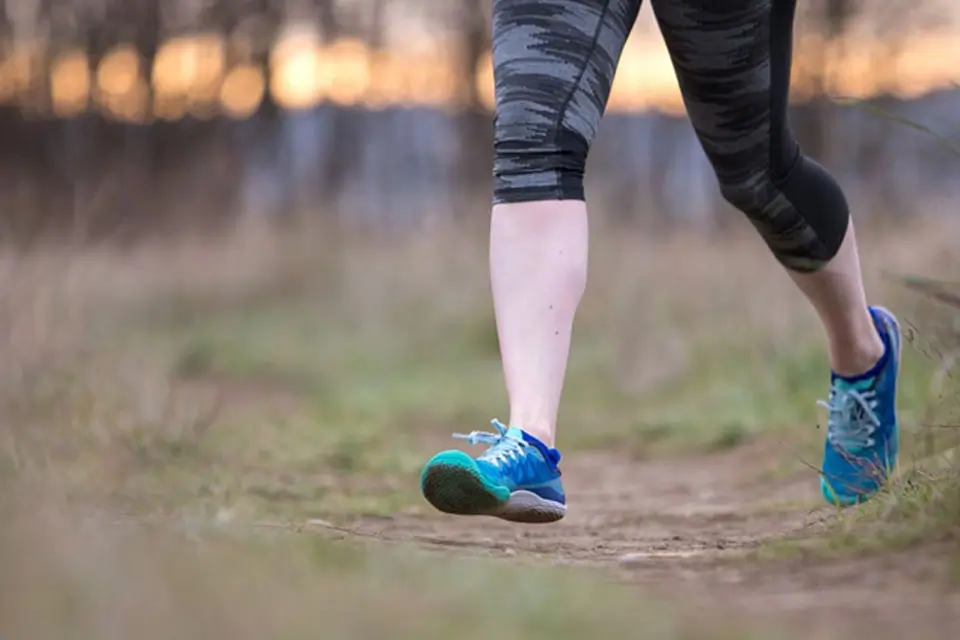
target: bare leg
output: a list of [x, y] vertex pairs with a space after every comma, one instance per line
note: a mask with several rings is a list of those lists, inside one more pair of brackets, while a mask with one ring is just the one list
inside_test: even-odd
[[819, 271], [804, 273], [788, 270], [789, 274], [814, 307], [822, 322], [828, 339], [829, 357], [832, 370], [840, 376], [854, 376], [866, 372], [878, 362], [884, 353], [884, 344], [877, 331], [868, 309], [861, 272], [854, 227], [851, 221], [839, 250], [834, 258]]
[[510, 424], [553, 447], [559, 403], [566, 370], [574, 316], [586, 284], [588, 228], [583, 179], [588, 152], [602, 117], [622, 49], [640, 8], [640, 0], [495, 0], [493, 15], [494, 64], [497, 105], [494, 171], [494, 202], [490, 243], [491, 280], [505, 378], [510, 404]]
[[654, 7], [674, 63], [690, 118], [717, 174], [723, 195], [755, 224], [776, 257], [816, 309], [828, 337], [830, 360], [834, 373], [850, 377], [869, 370], [883, 355], [883, 344], [867, 306], [854, 231], [845, 196], [834, 178], [814, 161], [803, 155], [789, 128], [787, 113], [795, 0], [732, 0], [723, 4], [704, 0], [654, 0]]
[[588, 230], [586, 207], [582, 201], [566, 200], [496, 205], [493, 210], [490, 244], [490, 270], [499, 339], [510, 406], [510, 425], [519, 426], [549, 446], [554, 444], [558, 408], [566, 370], [574, 317], [585, 287], [587, 274]]
[[554, 522], [566, 514], [566, 500], [559, 469], [560, 453], [554, 446], [558, 408], [567, 366], [574, 317], [587, 281], [588, 228], [583, 179], [589, 150], [603, 115], [621, 52], [640, 7], [640, 0], [493, 0], [493, 48], [496, 106], [493, 210], [490, 241], [490, 275], [503, 367], [510, 404], [510, 425], [494, 422], [497, 433], [477, 431], [456, 435], [490, 447], [475, 459], [458, 450], [441, 451], [428, 461], [420, 477], [424, 498], [442, 512], [465, 515], [490, 515], [517, 522]]
[[899, 325], [889, 310], [867, 306], [853, 227], [845, 195], [832, 174], [802, 152], [787, 123], [793, 24], [797, 0], [653, 0], [653, 6], [674, 64], [689, 116], [715, 171], [724, 197], [750, 218], [778, 260], [817, 310], [827, 336], [831, 368], [826, 439], [820, 479], [823, 496], [833, 504], [854, 504], [870, 497], [882, 486], [896, 461], [899, 443], [896, 402], [900, 341]]

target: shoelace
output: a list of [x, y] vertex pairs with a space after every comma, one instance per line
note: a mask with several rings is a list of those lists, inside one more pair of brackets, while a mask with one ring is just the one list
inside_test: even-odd
[[818, 401], [818, 405], [829, 410], [827, 437], [830, 442], [841, 449], [854, 451], [875, 445], [873, 434], [880, 425], [880, 421], [875, 411], [876, 403], [876, 394], [874, 390], [860, 391], [835, 387], [831, 390], [829, 402]]
[[498, 465], [518, 463], [521, 459], [520, 455], [524, 446], [523, 442], [514, 438], [507, 437], [508, 429], [498, 420], [494, 420], [490, 423], [495, 427], [497, 433], [474, 431], [468, 434], [455, 433], [452, 437], [466, 440], [471, 444], [490, 444], [490, 448], [479, 457]]

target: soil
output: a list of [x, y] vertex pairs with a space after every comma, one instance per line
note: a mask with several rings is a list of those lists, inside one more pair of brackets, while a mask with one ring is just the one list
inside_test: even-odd
[[699, 603], [735, 617], [749, 617], [807, 638], [840, 638], [856, 632], [875, 638], [960, 638], [960, 591], [948, 587], [948, 556], [957, 550], [936, 546], [834, 560], [806, 557], [799, 560], [760, 560], [749, 553], [761, 544], [782, 536], [817, 535], [821, 524], [836, 514], [830, 507], [815, 507], [819, 496], [816, 472], [810, 471], [774, 480], [756, 478], [757, 460], [770, 456], [771, 443], [756, 443], [723, 453], [680, 459], [638, 462], [606, 452], [571, 456], [564, 469], [569, 505], [568, 517], [553, 525], [516, 525], [489, 518], [459, 518], [432, 512], [361, 518], [344, 529], [315, 521], [314, 527], [338, 535], [417, 545], [436, 550], [517, 561], [586, 565], [603, 569], [612, 579], [640, 584], [646, 591], [682, 605], [682, 611], [697, 611]]
[[[357, 518], [344, 524], [313, 520], [296, 527], [334, 538], [360, 539], [375, 544], [412, 544], [436, 552], [480, 557], [495, 561], [587, 566], [605, 573], [611, 580], [640, 585], [645, 593], [663, 597], [682, 615], [702, 616], [707, 611], [750, 621], [770, 630], [789, 630], [789, 637], [840, 639], [856, 634], [877, 639], [909, 637], [913, 640], [960, 638], [960, 588], [949, 580], [951, 558], [959, 557], [956, 545], [928, 545], [902, 551], [828, 559], [807, 554], [796, 560], [762, 560], [750, 552], [778, 538], [821, 535], [836, 511], [821, 501], [816, 471], [811, 469], [791, 474], [762, 474], [784, 457], [784, 442], [760, 440], [714, 454], [641, 461], [613, 452], [576, 453], [565, 458], [562, 466], [569, 510], [562, 522], [545, 525], [512, 524], [491, 518], [462, 518], [435, 512], [427, 504], [410, 512]], [[224, 405], [236, 409], [237, 400], [264, 396], [243, 388], [229, 388]], [[286, 409], [296, 399], [267, 393]]]

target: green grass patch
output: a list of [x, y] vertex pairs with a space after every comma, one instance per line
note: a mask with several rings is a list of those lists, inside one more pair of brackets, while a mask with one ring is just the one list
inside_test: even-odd
[[[442, 432], [483, 428], [487, 421], [506, 412], [492, 319], [455, 318], [425, 337], [409, 324], [390, 330], [382, 325], [366, 333], [332, 321], [321, 306], [291, 305], [207, 314], [154, 332], [148, 339], [161, 339], [169, 353], [176, 353], [171, 370], [183, 377], [210, 375], [257, 382], [302, 393], [320, 425], [374, 423], [388, 438], [391, 431], [408, 429]], [[562, 446], [572, 450], [623, 445], [639, 453], [684, 449], [719, 449], [734, 446], [756, 435], [788, 429], [815, 429], [819, 416], [815, 401], [827, 394], [828, 367], [822, 343], [810, 340], [776, 350], [747, 341], [745, 336], [720, 336], [694, 345], [688, 373], [648, 391], [629, 393], [619, 388], [608, 348], [588, 334], [574, 348], [563, 403]], [[899, 403], [904, 424], [914, 424], [924, 406], [932, 367], [929, 360], [907, 347]]]
[[769, 543], [759, 552], [762, 558], [776, 558], [806, 556], [830, 557], [840, 555], [901, 550], [925, 543], [957, 543], [960, 539], [960, 449], [951, 449], [928, 460], [895, 474], [889, 486], [864, 504], [837, 512], [835, 516], [816, 529], [815, 534], [796, 539], [781, 540]]
[[[470, 260], [448, 272], [459, 259], [347, 252], [334, 267], [317, 257], [251, 271], [257, 276], [223, 273], [204, 283], [172, 282], [136, 297], [93, 305], [83, 323], [84, 357], [43, 367], [0, 398], [6, 415], [25, 424], [20, 437], [47, 440], [45, 454], [68, 472], [82, 477], [94, 456], [117, 460], [104, 482], [112, 495], [132, 504], [168, 511], [185, 508], [228, 509], [250, 514], [317, 515], [395, 512], [424, 506], [416, 488], [420, 465], [438, 448], [459, 446], [449, 434], [488, 428], [490, 418], [508, 418], [493, 314], [484, 276]], [[561, 407], [559, 444], [566, 454], [602, 448], [641, 457], [726, 450], [763, 436], [784, 439], [783, 460], [762, 460], [757, 474], [792, 473], [819, 460], [823, 417], [815, 401], [827, 395], [828, 369], [822, 335], [797, 294], [776, 299], [791, 308], [754, 307], [756, 296], [725, 277], [691, 263], [686, 276], [699, 295], [664, 288], [656, 278], [624, 278], [621, 263], [603, 265], [608, 286], [595, 287], [579, 318]], [[918, 423], [929, 420], [929, 383], [936, 357], [908, 346], [899, 396], [905, 457], [914, 454]], [[767, 297], [782, 294], [786, 281], [767, 288]], [[402, 258], [411, 269], [396, 269]]]
[[[144, 350], [144, 358], [178, 382], [207, 381], [227, 389], [227, 402], [241, 405], [218, 416], [201, 435], [176, 442], [181, 432], [168, 426], [135, 430], [139, 449], [172, 459], [167, 470], [152, 476], [159, 496], [172, 477], [190, 480], [187, 490], [196, 502], [254, 513], [314, 515], [380, 513], [423, 507], [416, 487], [420, 467], [436, 447], [459, 446], [449, 434], [486, 428], [491, 417], [507, 418], [493, 315], [472, 307], [424, 319], [401, 297], [384, 317], [362, 320], [321, 298], [300, 294], [235, 304], [202, 305], [198, 310], [181, 303], [175, 313], [136, 313], [121, 317], [109, 334], [111, 351]], [[629, 390], [617, 378], [617, 349], [603, 328], [587, 322], [578, 336], [570, 364], [561, 414], [560, 446], [566, 452], [608, 448], [640, 457], [730, 449], [759, 436], [782, 437], [790, 443], [779, 462], [764, 461], [764, 473], [795, 472], [806, 463], [816, 464], [823, 435], [816, 400], [827, 395], [828, 366], [819, 335], [787, 345], [748, 335], [695, 332], [684, 371], [649, 387]], [[925, 409], [932, 366], [930, 358], [907, 347], [899, 397], [906, 456], [917, 439], [909, 432]], [[266, 411], [260, 408], [279, 394], [290, 400], [283, 408]]]

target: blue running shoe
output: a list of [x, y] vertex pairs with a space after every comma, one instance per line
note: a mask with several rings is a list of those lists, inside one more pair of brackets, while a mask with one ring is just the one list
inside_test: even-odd
[[826, 442], [821, 474], [821, 491], [826, 501], [839, 506], [847, 506], [861, 503], [876, 493], [884, 484], [895, 466], [898, 453], [898, 425], [896, 413], [896, 396], [901, 350], [901, 333], [899, 325], [892, 313], [882, 307], [871, 307], [870, 312], [885, 346], [885, 353], [877, 364], [869, 371], [857, 377], [845, 378], [832, 374], [830, 401], [818, 403], [829, 410]]
[[561, 456], [559, 452], [518, 428], [508, 428], [495, 419], [492, 423], [498, 433], [473, 432], [468, 435], [453, 434], [473, 444], [490, 444], [489, 448], [476, 459], [459, 450], [448, 450], [437, 454], [426, 464], [421, 475], [421, 490], [427, 501], [442, 512], [460, 515], [490, 515], [514, 522], [531, 523], [545, 523], [559, 521], [566, 514], [566, 501], [558, 466]]

